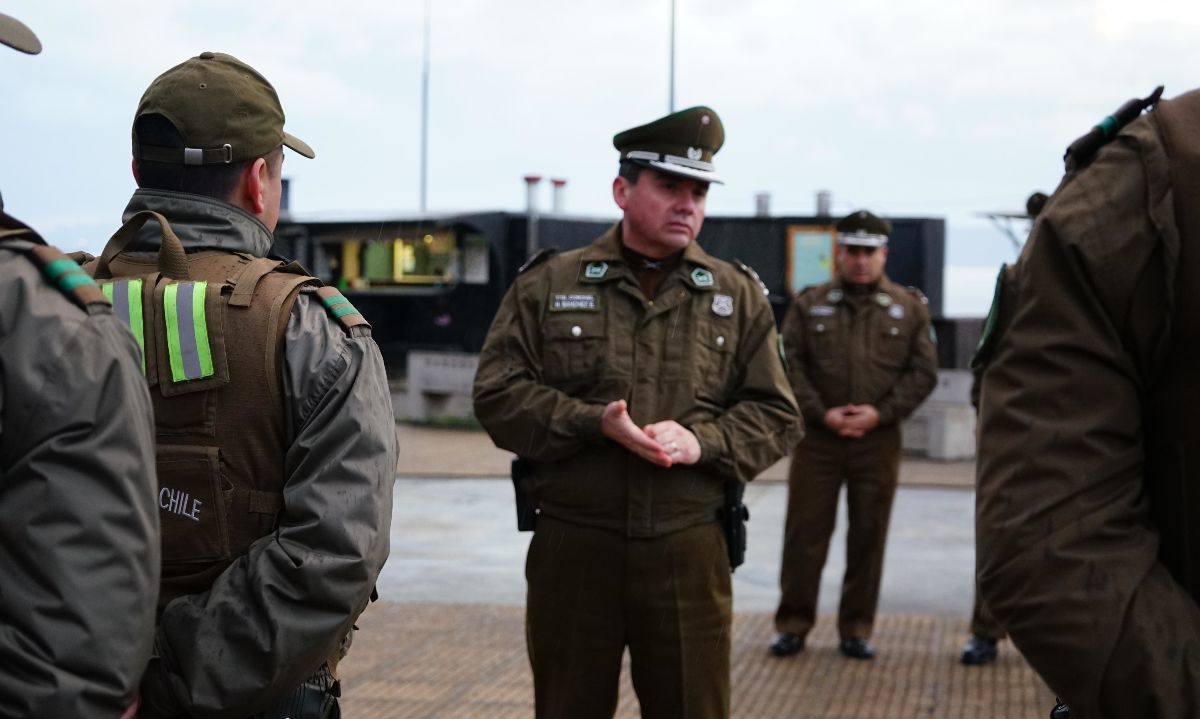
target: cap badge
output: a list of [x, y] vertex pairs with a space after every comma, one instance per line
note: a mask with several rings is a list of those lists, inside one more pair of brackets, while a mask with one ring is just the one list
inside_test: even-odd
[[701, 159], [703, 156], [703, 152], [701, 148], [693, 147], [689, 147], [687, 150], [687, 155], [688, 159], [696, 161]]
[[714, 283], [713, 274], [709, 271], [699, 267], [694, 269], [690, 276], [693, 284], [699, 288], [703, 288], [712, 287]]
[[894, 304], [889, 307], [888, 314], [894, 319], [898, 320], [903, 318], [905, 314], [904, 307], [898, 304]]
[[714, 294], [711, 307], [714, 314], [723, 317], [728, 317], [732, 315], [734, 308], [733, 298], [731, 296], [722, 294]]
[[887, 294], [883, 292], [879, 292], [875, 297], [876, 302], [882, 307], [888, 307], [892, 305], [893, 301], [891, 297]]
[[608, 270], [608, 265], [606, 262], [598, 261], [589, 263], [585, 269], [584, 274], [587, 279], [599, 279], [604, 278]]

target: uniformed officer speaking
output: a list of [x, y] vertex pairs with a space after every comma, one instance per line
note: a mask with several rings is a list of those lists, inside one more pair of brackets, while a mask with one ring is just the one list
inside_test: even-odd
[[[27, 717], [113, 717], [135, 713], [135, 691], [151, 649], [159, 567], [158, 519], [155, 505], [154, 438], [150, 401], [139, 367], [139, 352], [130, 333], [119, 323], [103, 293], [74, 262], [46, 244], [32, 229], [5, 213], [0, 200], [0, 584], [0, 715]], [[0, 43], [33, 55], [42, 49], [37, 37], [19, 21], [0, 13]]]
[[781, 573], [781, 600], [774, 620], [779, 634], [769, 648], [778, 657], [803, 651], [806, 636], [815, 622], [820, 579], [834, 525], [840, 488], [846, 484], [849, 513], [846, 566], [838, 617], [839, 649], [847, 657], [870, 660], [875, 651], [870, 639], [877, 605], [887, 531], [898, 474], [901, 446], [900, 422], [922, 402], [936, 384], [936, 358], [930, 319], [922, 294], [895, 284], [884, 273], [890, 222], [860, 210], [837, 222], [837, 279], [799, 292], [784, 320], [783, 337], [791, 382], [809, 433], [793, 454], [789, 475], [789, 495]]
[[710, 183], [718, 181], [711, 159], [724, 140], [721, 122], [713, 110], [698, 106], [621, 133], [613, 139], [622, 163], [611, 188], [624, 219], [587, 247], [530, 263], [505, 296], [483, 348], [474, 390], [476, 414], [497, 445], [533, 462], [533, 472], [524, 485], [540, 509], [527, 560], [527, 635], [538, 717], [611, 717], [615, 709], [622, 654], [629, 647], [635, 688], [644, 717], [726, 717], [729, 711], [731, 595], [729, 558], [717, 516], [726, 482], [745, 482], [783, 455], [800, 434], [796, 407], [782, 366], [773, 316], [760, 283], [747, 272], [710, 256], [696, 243]]

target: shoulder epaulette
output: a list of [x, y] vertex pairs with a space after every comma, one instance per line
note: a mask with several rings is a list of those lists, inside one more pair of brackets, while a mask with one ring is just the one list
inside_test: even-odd
[[916, 297], [924, 304], [928, 305], [928, 299], [926, 295], [918, 288], [914, 286], [907, 286], [906, 289], [912, 294]]
[[112, 305], [108, 299], [95, 282], [76, 262], [57, 249], [46, 245], [36, 245], [29, 249], [28, 253], [40, 268], [49, 281], [67, 297], [84, 309], [89, 305]]
[[335, 319], [347, 330], [360, 326], [370, 327], [369, 323], [341, 292], [336, 287], [324, 286], [317, 289], [316, 292], [328, 313]]
[[768, 295], [770, 294], [769, 290], [756, 271], [738, 259], [733, 260], [737, 267], [752, 278], [759, 286], [762, 290], [764, 295]]
[[539, 250], [532, 255], [527, 260], [518, 270], [518, 275], [523, 273], [544, 261], [557, 252], [557, 248], [544, 248]]
[[1143, 99], [1134, 98], [1126, 102], [1112, 114], [1107, 116], [1085, 134], [1072, 142], [1065, 152], [1063, 158], [1067, 170], [1078, 170], [1089, 164], [1099, 150], [1116, 136], [1119, 131], [1139, 116], [1144, 110], [1157, 104], [1164, 90], [1164, 86], [1158, 86], [1149, 96]]

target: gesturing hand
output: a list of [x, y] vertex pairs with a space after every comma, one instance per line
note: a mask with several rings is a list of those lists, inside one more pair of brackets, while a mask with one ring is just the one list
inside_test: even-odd
[[622, 399], [612, 402], [605, 406], [601, 419], [601, 430], [605, 436], [615, 441], [649, 462], [664, 467], [670, 467], [674, 461], [664, 446], [649, 436], [631, 420], [628, 414], [626, 401]]

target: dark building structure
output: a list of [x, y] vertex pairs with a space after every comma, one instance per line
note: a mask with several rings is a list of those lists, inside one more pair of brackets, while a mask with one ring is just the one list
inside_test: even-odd
[[[612, 220], [504, 212], [482, 212], [377, 219], [307, 221], [285, 217], [276, 230], [276, 252], [297, 259], [325, 282], [340, 287], [374, 327], [374, 335], [392, 372], [401, 372], [409, 350], [478, 352], [502, 297], [533, 248], [573, 249], [589, 243], [609, 226]], [[795, 290], [829, 278], [833, 271], [834, 219], [777, 215], [773, 217], [708, 217], [698, 240], [709, 253], [726, 260], [738, 260], [754, 268], [766, 286], [777, 317], [781, 319]], [[939, 350], [941, 367], [964, 368], [979, 331], [978, 321], [943, 319], [944, 220], [928, 218], [891, 218], [893, 228], [886, 270], [895, 282], [918, 287], [926, 294], [939, 336], [944, 338]]]

